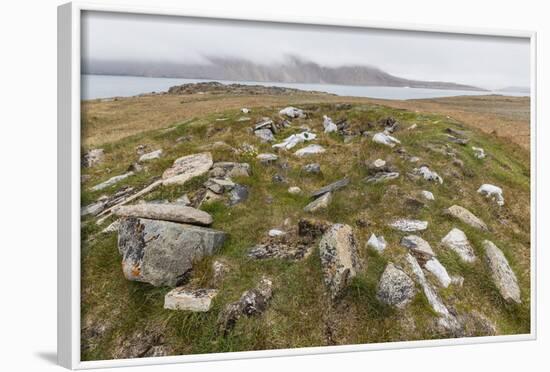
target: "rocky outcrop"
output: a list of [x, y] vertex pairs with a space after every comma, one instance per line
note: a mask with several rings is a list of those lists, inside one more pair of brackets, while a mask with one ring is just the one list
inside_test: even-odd
[[483, 243], [483, 247], [485, 251], [485, 258], [491, 274], [494, 284], [495, 284], [504, 300], [508, 302], [521, 303], [520, 289], [515, 275], [502, 251], [491, 241], [485, 240]]
[[126, 278], [133, 281], [147, 282], [156, 286], [176, 286], [181, 282], [185, 274], [193, 267], [193, 262], [207, 256], [214, 254], [218, 248], [222, 246], [226, 236], [224, 232], [207, 228], [172, 222], [130, 217], [122, 219], [119, 226], [118, 243], [118, 249], [123, 258], [122, 262], [123, 272]]
[[162, 183], [165, 185], [179, 184], [180, 185], [195, 177], [200, 176], [208, 172], [213, 164], [212, 157], [209, 152], [195, 154], [181, 157], [174, 161], [173, 166], [164, 171], [162, 178], [163, 179]]
[[390, 262], [386, 267], [379, 281], [376, 292], [376, 296], [379, 301], [387, 305], [394, 306], [398, 308], [403, 308], [413, 299], [416, 293], [416, 289], [414, 281], [402, 270]]
[[454, 227], [442, 240], [441, 242], [443, 246], [456, 252], [463, 261], [468, 262], [472, 262], [476, 259], [473, 248], [464, 232]]
[[359, 264], [357, 253], [357, 244], [351, 226], [342, 224], [335, 224], [325, 232], [319, 244], [321, 262], [325, 284], [329, 292], [332, 299], [339, 297], [352, 278], [356, 275]]
[[145, 203], [134, 205], [117, 207], [113, 211], [114, 215], [125, 217], [134, 217], [158, 220], [177, 222], [206, 226], [212, 224], [213, 220], [210, 214], [194, 208], [176, 204], [167, 204]]
[[191, 290], [180, 287], [181, 288], [175, 288], [165, 295], [164, 306], [165, 309], [190, 311], [195, 312], [206, 312], [210, 310], [213, 298], [217, 295], [218, 291], [214, 289], [201, 289]]
[[444, 211], [444, 213], [458, 219], [464, 223], [478, 229], [483, 230], [488, 230], [487, 225], [482, 220], [477, 217], [467, 209], [457, 205], [453, 205]]

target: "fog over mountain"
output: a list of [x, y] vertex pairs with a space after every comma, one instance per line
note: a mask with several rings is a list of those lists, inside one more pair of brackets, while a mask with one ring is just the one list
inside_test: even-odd
[[82, 71], [87, 74], [120, 75], [126, 75], [156, 77], [187, 78], [237, 81], [300, 83], [374, 86], [406, 87], [444, 89], [483, 90], [477, 87], [449, 82], [422, 81], [406, 79], [391, 75], [376, 67], [363, 65], [354, 65], [335, 67], [328, 67], [294, 56], [287, 56], [284, 62], [269, 65], [256, 63], [244, 59], [232, 58], [208, 57], [208, 63], [190, 64], [167, 62], [149, 62], [93, 60], [83, 62]]

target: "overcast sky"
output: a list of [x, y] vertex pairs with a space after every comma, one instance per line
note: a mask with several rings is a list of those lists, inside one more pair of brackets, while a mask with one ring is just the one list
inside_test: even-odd
[[325, 66], [360, 65], [371, 65], [397, 76], [411, 79], [453, 82], [474, 85], [491, 89], [509, 86], [529, 87], [530, 75], [529, 39], [475, 36], [313, 26], [197, 19], [177, 17], [89, 12], [85, 12], [82, 19], [83, 59], [175, 62], [180, 63], [207, 63], [205, 56], [236, 57], [264, 64], [281, 63], [287, 55], [295, 55]]

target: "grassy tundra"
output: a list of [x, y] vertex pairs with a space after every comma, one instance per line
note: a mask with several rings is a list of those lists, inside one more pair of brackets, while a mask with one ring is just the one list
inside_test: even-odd
[[[479, 314], [501, 334], [522, 334], [530, 331], [530, 163], [528, 147], [528, 98], [474, 97], [419, 101], [384, 101], [322, 94], [260, 95], [233, 95], [229, 92], [220, 94], [154, 95], [106, 101], [95, 100], [82, 103], [83, 148], [105, 148], [105, 161], [96, 167], [83, 169], [82, 206], [128, 185], [139, 189], [149, 184], [179, 157], [208, 150], [216, 161], [249, 162], [253, 176], [235, 180], [251, 189], [248, 201], [231, 207], [216, 201], [200, 207], [214, 216], [213, 228], [228, 232], [228, 239], [216, 255], [197, 262], [187, 285], [196, 289], [207, 286], [212, 275], [212, 261], [222, 259], [230, 268], [209, 313], [164, 310], [163, 301], [168, 289], [126, 280], [122, 274], [116, 232], [100, 233], [114, 218], [98, 226], [94, 217], [82, 219], [82, 349], [84, 361], [146, 355], [152, 345], [162, 345], [170, 355], [428, 339], [448, 337], [433, 326], [434, 314], [421, 291], [407, 308], [399, 310], [381, 304], [375, 296], [378, 282], [387, 262], [402, 263], [407, 250], [398, 243], [404, 234], [386, 226], [393, 218], [408, 217], [429, 221], [429, 228], [420, 235], [429, 242], [450, 275], [464, 276], [464, 285], [437, 289], [444, 302], [458, 314]], [[303, 260], [293, 261], [278, 259], [256, 260], [246, 257], [249, 250], [273, 227], [281, 227], [287, 217], [296, 226], [310, 200], [308, 193], [346, 176], [352, 180], [348, 186], [335, 192], [329, 208], [315, 213], [314, 218], [352, 225], [357, 240], [362, 268], [338, 303], [331, 302], [324, 288], [318, 250]], [[270, 144], [262, 143], [249, 129], [264, 116], [278, 120], [278, 111], [289, 104], [306, 110], [309, 118], [292, 120], [292, 125], [276, 134], [276, 143], [307, 125], [319, 135], [315, 142], [326, 148], [327, 152], [304, 158], [294, 156], [293, 151], [279, 151], [279, 164], [288, 163], [288, 168], [261, 165], [253, 152], [236, 152], [245, 142], [256, 147], [258, 153], [274, 152]], [[440, 246], [441, 239], [456, 225], [468, 235], [477, 257], [483, 258], [481, 240], [489, 239], [502, 249], [519, 281], [522, 303], [514, 306], [504, 302], [490, 278], [484, 259], [465, 265], [456, 254]], [[346, 142], [340, 134], [323, 134], [323, 115], [347, 120], [352, 128], [361, 128], [392, 116], [401, 124], [395, 135], [410, 155], [417, 156], [445, 179], [442, 185], [406, 177], [415, 166], [393, 149], [373, 142], [370, 137], [357, 136]], [[239, 319], [233, 331], [224, 336], [216, 332], [217, 316], [225, 304], [237, 300], [244, 290], [251, 289], [263, 274], [273, 279], [274, 296], [266, 312], [259, 316]], [[104, 190], [93, 192], [90, 187], [124, 171], [137, 160], [136, 146], [145, 144], [150, 150], [163, 149], [163, 156], [146, 164], [146, 169]], [[162, 186], [146, 196], [144, 200], [174, 200], [186, 193], [192, 196], [208, 177], [200, 177], [180, 186]], [[400, 177], [385, 183], [366, 184], [367, 165], [380, 157], [399, 169]], [[490, 231], [477, 231], [441, 213], [454, 203], [465, 207], [486, 222]], [[475, 192], [482, 183], [495, 184], [503, 188], [506, 204], [501, 207]], [[467, 146], [447, 142], [445, 128], [468, 131], [470, 141]], [[389, 245], [382, 254], [365, 246], [371, 233], [384, 236]], [[436, 199], [421, 206], [404, 202], [423, 190], [431, 191]], [[322, 174], [304, 176], [300, 167], [311, 162], [320, 163]], [[491, 333], [473, 321], [466, 335], [479, 336]], [[434, 149], [448, 144], [460, 163]], [[489, 156], [483, 160], [475, 158], [471, 146], [482, 147]], [[276, 173], [284, 176], [288, 183], [276, 183], [271, 179]], [[291, 186], [301, 187], [302, 194], [292, 195], [286, 190]], [[252, 108], [250, 115], [241, 114], [240, 107]], [[249, 116], [251, 121], [238, 121], [243, 116]], [[417, 123], [415, 131], [405, 129]]]

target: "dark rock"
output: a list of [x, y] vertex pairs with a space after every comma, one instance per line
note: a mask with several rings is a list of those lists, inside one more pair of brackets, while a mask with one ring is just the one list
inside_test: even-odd
[[316, 163], [310, 163], [308, 164], [307, 164], [302, 167], [302, 171], [306, 173], [313, 174], [318, 174], [322, 171], [321, 170], [320, 164]]
[[245, 201], [248, 198], [249, 194], [249, 190], [247, 186], [238, 184], [235, 184], [234, 188], [230, 191], [229, 196], [229, 204], [231, 205], [235, 205]]

